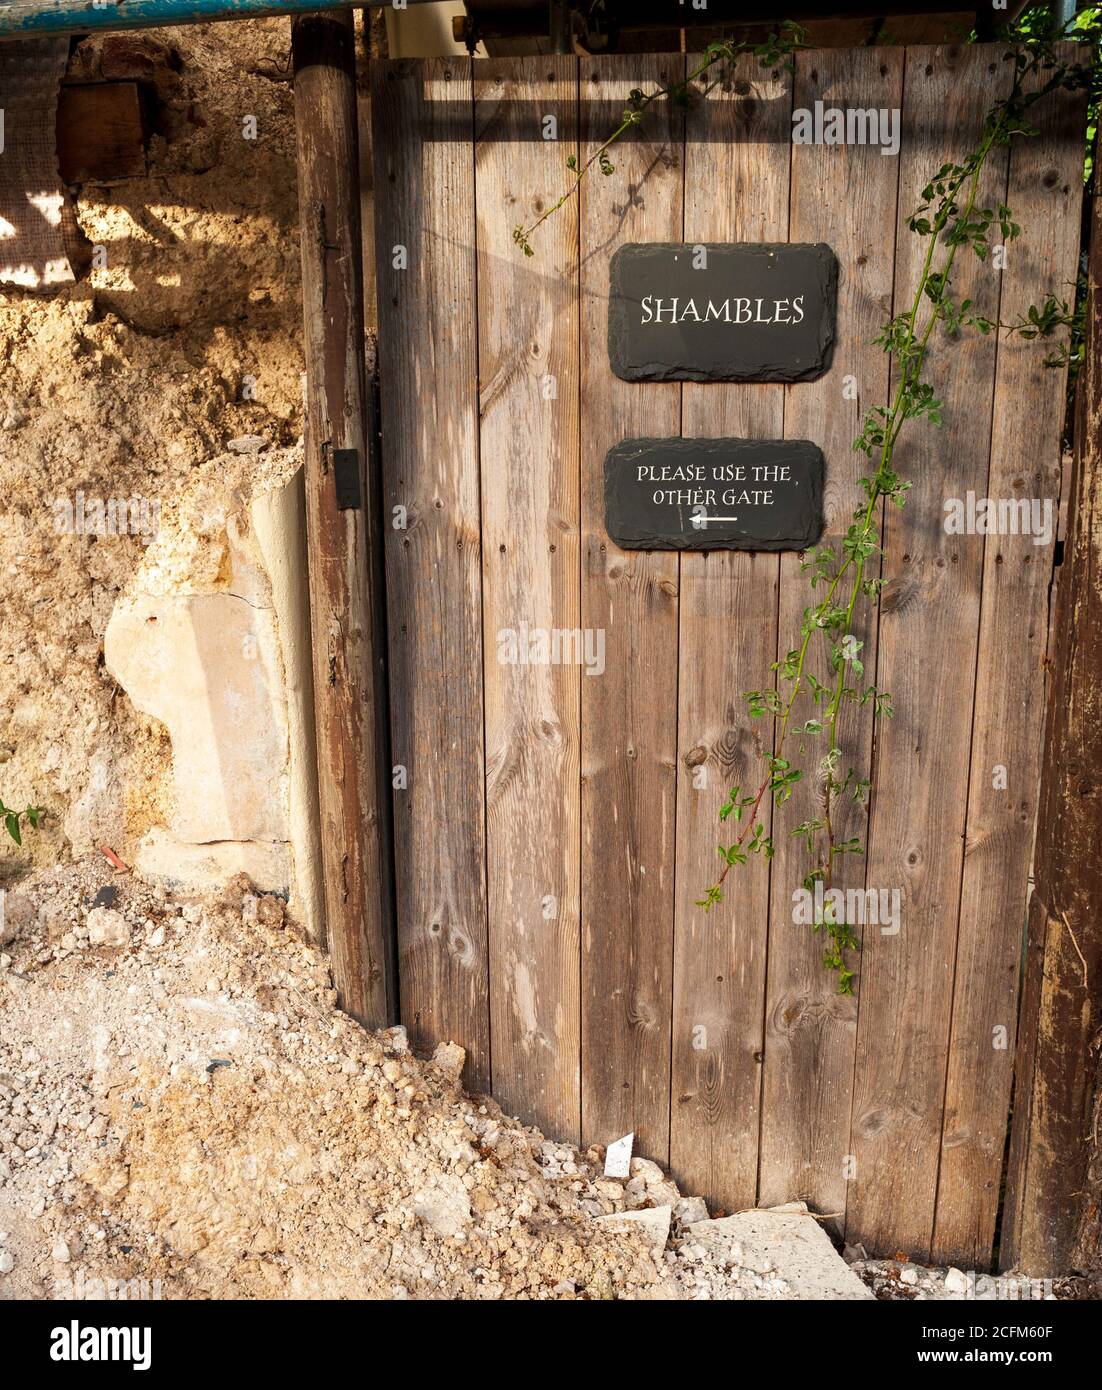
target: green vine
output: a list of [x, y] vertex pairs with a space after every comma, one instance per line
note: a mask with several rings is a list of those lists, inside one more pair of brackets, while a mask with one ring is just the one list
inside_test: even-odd
[[[987, 335], [1001, 328], [1028, 341], [1069, 329], [1069, 341], [1047, 356], [1045, 365], [1075, 369], [1081, 356], [1085, 297], [1082, 280], [1071, 303], [1051, 294], [1015, 324], [1000, 324], [979, 313], [971, 299], [954, 297], [951, 275], [962, 248], [986, 260], [996, 231], [1004, 244], [1021, 233], [1009, 206], [978, 207], [980, 181], [992, 152], [1036, 131], [1027, 118], [1031, 107], [1057, 89], [1091, 91], [1090, 120], [1097, 122], [1098, 96], [1091, 68], [1060, 62], [1055, 43], [1069, 37], [1098, 46], [1102, 17], [1100, 10], [1081, 11], [1063, 30], [1046, 7], [1035, 7], [1000, 34], [1014, 68], [1011, 92], [986, 114], [976, 147], [959, 163], [945, 163], [932, 176], [906, 225], [926, 243], [921, 268], [907, 311], [887, 321], [875, 341], [889, 356], [898, 385], [889, 403], [869, 410], [852, 447], [876, 466], [859, 484], [864, 497], [839, 545], [821, 544], [801, 556], [801, 570], [819, 597], [804, 609], [798, 643], [771, 667], [774, 683], [742, 693], [752, 719], [773, 718], [775, 740], [756, 790], [732, 787], [718, 815], [722, 823], [732, 821], [741, 828], [732, 843], [718, 847], [723, 869], [696, 904], [707, 911], [721, 903], [727, 874], [755, 854], [771, 860], [775, 846], [760, 813], [766, 797], [777, 807], [789, 800], [806, 773], [790, 759], [790, 741], [816, 739], [826, 746], [815, 766], [821, 791], [819, 813], [789, 832], [805, 842], [812, 867], [802, 881], [807, 891], [823, 886], [823, 904], [816, 909], [813, 931], [825, 933], [824, 965], [837, 973], [839, 992], [851, 995], [856, 974], [848, 962], [860, 945], [851, 927], [826, 898], [833, 885], [836, 862], [865, 851], [859, 836], [841, 837], [838, 827], [843, 800], [867, 806], [871, 780], [850, 767], [842, 775], [838, 720], [845, 706], [871, 707], [874, 718], [892, 716], [891, 695], [866, 681], [855, 620], [859, 602], [876, 603], [886, 580], [867, 571], [882, 553], [878, 520], [885, 501], [902, 508], [912, 484], [895, 470], [893, 459], [903, 428], [912, 420], [941, 425], [943, 405], [923, 376], [928, 346], [937, 328], [952, 338], [969, 329]], [[684, 80], [648, 93], [633, 89], [619, 125], [582, 165], [571, 155], [566, 164], [574, 178], [567, 190], [532, 225], [514, 227], [513, 238], [525, 255], [532, 255], [531, 236], [572, 197], [595, 166], [606, 176], [615, 171], [608, 151], [661, 96], [686, 104], [692, 83], [709, 69], [750, 51], [765, 68], [793, 67], [792, 53], [805, 45], [805, 31], [787, 20], [761, 44], [715, 42]], [[807, 707], [797, 725], [792, 718], [801, 697]]]
[[806, 31], [794, 22], [785, 21], [759, 44], [733, 40], [714, 42], [707, 47], [704, 58], [684, 79], [646, 93], [637, 88], [631, 90], [620, 123], [582, 165], [573, 153], [566, 159], [566, 165], [573, 178], [567, 190], [529, 226], [518, 225], [513, 228], [513, 239], [527, 257], [534, 254], [530, 239], [539, 228], [577, 194], [584, 180], [595, 166], [603, 176], [614, 174], [615, 166], [609, 157], [609, 151], [628, 130], [642, 123], [646, 110], [663, 96], [678, 105], [687, 105], [693, 82], [717, 64], [731, 62], [741, 53], [752, 53], [764, 69], [793, 68], [792, 53], [806, 45]]
[[[876, 601], [886, 581], [866, 574], [870, 561], [881, 553], [877, 510], [884, 499], [902, 508], [912, 484], [897, 473], [892, 458], [907, 421], [941, 424], [942, 404], [923, 375], [928, 345], [937, 326], [951, 337], [970, 327], [985, 335], [1001, 327], [1026, 339], [1051, 336], [1058, 328], [1076, 328], [1076, 310], [1052, 295], [1016, 324], [997, 324], [977, 312], [970, 299], [954, 299], [951, 276], [962, 247], [986, 260], [995, 230], [1005, 244], [1021, 232], [1008, 206], [977, 207], [979, 184], [991, 153], [1019, 136], [1037, 134], [1026, 118], [1031, 106], [1056, 89], [1081, 89], [1090, 83], [1090, 69], [1057, 62], [1053, 36], [1019, 39], [1007, 58], [1015, 64], [1011, 93], [987, 113], [977, 146], [959, 163], [944, 163], [922, 192], [922, 203], [908, 219], [908, 229], [927, 242], [921, 268], [908, 310], [887, 322], [876, 340], [892, 360], [899, 383], [890, 404], [869, 410], [853, 447], [877, 465], [859, 484], [865, 495], [837, 549], [820, 544], [802, 557], [801, 567], [813, 590], [826, 586], [821, 598], [804, 609], [799, 644], [773, 665], [776, 687], [743, 692], [751, 718], [774, 717], [775, 741], [757, 791], [744, 795], [736, 785], [720, 810], [720, 821], [734, 820], [743, 826], [732, 844], [718, 847], [724, 868], [697, 902], [706, 912], [721, 902], [727, 873], [754, 853], [772, 858], [774, 843], [758, 816], [766, 795], [778, 806], [787, 801], [806, 773], [785, 756], [792, 738], [818, 738], [827, 744], [816, 769], [821, 790], [821, 812], [789, 833], [805, 840], [813, 866], [802, 881], [809, 893], [822, 884], [822, 904], [816, 906], [813, 930], [825, 933], [824, 965], [838, 974], [840, 993], [851, 994], [856, 973], [848, 962], [859, 943], [838, 907], [828, 900], [837, 864], [844, 856], [864, 853], [859, 837], [841, 838], [837, 827], [839, 802], [845, 797], [865, 806], [871, 782], [850, 767], [842, 777], [838, 722], [845, 704], [872, 705], [875, 716], [892, 714], [890, 694], [865, 681], [854, 619], [860, 599]], [[824, 639], [828, 669], [821, 680], [810, 666], [815, 638]], [[790, 722], [801, 695], [810, 703], [810, 717], [797, 727]], [[1066, 365], [1071, 354], [1066, 347], [1048, 357], [1049, 365]]]

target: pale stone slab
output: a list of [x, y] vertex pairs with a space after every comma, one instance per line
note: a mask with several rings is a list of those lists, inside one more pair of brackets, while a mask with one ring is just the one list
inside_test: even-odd
[[638, 1230], [651, 1248], [656, 1258], [660, 1257], [665, 1248], [669, 1233], [672, 1215], [672, 1206], [665, 1205], [653, 1208], [643, 1208], [627, 1212], [606, 1214], [593, 1219], [615, 1231]]
[[218, 887], [239, 873], [245, 873], [260, 892], [288, 894], [291, 870], [288, 844], [280, 842], [227, 841], [198, 845], [182, 842], [160, 828], [147, 833], [139, 845], [135, 867], [142, 877], [161, 882], [170, 887], [194, 891], [207, 891]]
[[172, 741], [176, 807], [171, 828], [179, 840], [198, 844], [231, 840], [283, 840], [288, 837], [282, 781], [287, 764], [287, 732], [279, 707], [282, 693], [270, 677], [269, 664], [276, 648], [271, 609], [258, 608], [233, 592], [158, 596], [143, 594], [118, 600], [105, 635], [106, 665], [139, 709], [166, 724]]
[[632, 1132], [615, 1141], [609, 1145], [606, 1151], [604, 1170], [605, 1177], [625, 1179], [629, 1177], [634, 1136]]
[[690, 1225], [685, 1230], [686, 1238], [710, 1252], [726, 1256], [732, 1263], [760, 1274], [774, 1273], [791, 1288], [791, 1298], [798, 1300], [872, 1300], [874, 1295], [844, 1261], [814, 1218], [798, 1211], [760, 1209]]

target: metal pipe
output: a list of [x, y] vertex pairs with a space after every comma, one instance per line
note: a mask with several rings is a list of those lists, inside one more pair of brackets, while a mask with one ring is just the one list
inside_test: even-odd
[[[699, 8], [685, 4], [679, 7], [671, 5], [671, 0], [631, 0], [630, 5], [617, 6], [610, 16], [621, 34], [699, 28], [734, 30], [741, 35], [744, 26], [775, 26], [781, 17], [805, 22], [888, 17], [917, 16], [941, 13], [932, 0], [832, 0], [828, 8], [822, 0], [733, 0], [710, 0]], [[522, 8], [506, 0], [487, 0], [469, 13], [453, 17], [453, 36], [457, 42], [466, 43], [497, 39], [548, 38], [550, 9]], [[576, 3], [574, 7], [580, 33], [585, 34], [588, 6]], [[948, 0], [945, 13], [969, 10], [968, 0], [957, 5]], [[1024, 8], [1028, 0], [1007, 0]], [[1000, 23], [1006, 18], [1002, 11], [998, 12]]]
[[555, 54], [569, 54], [573, 51], [571, 41], [571, 12], [569, 0], [549, 0], [549, 32], [551, 52]]
[[[0, 39], [180, 25], [194, 23], [297, 14], [344, 8], [384, 8], [393, 0], [337, 0], [0, 0]], [[429, 0], [406, 0], [407, 4], [427, 4]]]
[[1058, 17], [1061, 27], [1067, 27], [1074, 17], [1078, 9], [1078, 5], [1077, 0], [1059, 0], [1056, 7]]

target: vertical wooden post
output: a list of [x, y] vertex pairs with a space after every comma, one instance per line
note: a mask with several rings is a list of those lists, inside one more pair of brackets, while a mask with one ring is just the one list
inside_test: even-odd
[[368, 421], [364, 349], [364, 315], [353, 20], [350, 13], [326, 13], [295, 20], [293, 38], [307, 390], [306, 479], [311, 608], [324, 883], [329, 945], [341, 1007], [369, 1026], [381, 1027], [393, 1020], [393, 990], [389, 780], [384, 765], [387, 731], [378, 472]]
[[1096, 1274], [1102, 1266], [1101, 1180], [1099, 1143], [1100, 1061], [1098, 1046], [1102, 1032], [1102, 856], [1102, 584], [1102, 262], [1102, 201], [1096, 193], [1092, 215], [1086, 353], [1079, 384], [1075, 458], [1070, 492], [1069, 527], [1055, 629], [1052, 687], [1048, 712], [1019, 1044], [1010, 1161], [1000, 1263], [1035, 1276], [1049, 1276], [1073, 1270]]

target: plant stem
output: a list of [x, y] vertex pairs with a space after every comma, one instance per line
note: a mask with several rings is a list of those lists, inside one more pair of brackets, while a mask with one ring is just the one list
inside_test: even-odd
[[[860, 538], [867, 539], [872, 532], [876, 505], [886, 493], [894, 448], [906, 419], [904, 408], [909, 384], [918, 379], [932, 332], [939, 316], [935, 305], [920, 336], [916, 337], [919, 314], [930, 278], [938, 242], [956, 208], [955, 196], [971, 175], [968, 197], [960, 220], [966, 221], [974, 209], [980, 177], [999, 128], [993, 124], [971, 163], [948, 189], [934, 222], [907, 320], [908, 328], [902, 351], [903, 366], [897, 390], [886, 419], [880, 457], [861, 523]], [[845, 632], [848, 636], [865, 572], [865, 556], [847, 555], [833, 575], [817, 611], [826, 613], [839, 586], [852, 566], [856, 569], [846, 609]], [[815, 625], [809, 625], [800, 645], [792, 688], [781, 714], [779, 735], [773, 758], [783, 758], [791, 713], [803, 686], [805, 663]], [[832, 765], [828, 760], [824, 804], [825, 853], [821, 864], [827, 889], [832, 885], [836, 842], [832, 812], [834, 787]], [[825, 723], [829, 726], [829, 757], [838, 747], [837, 722], [844, 693], [846, 668], [844, 661], [840, 665], [832, 698], [827, 706]], [[754, 825], [762, 800], [773, 778], [770, 770], [760, 783], [748, 818], [734, 844], [741, 850]], [[940, 274], [943, 284], [948, 279], [960, 242], [950, 245]], [[721, 888], [733, 864], [727, 861], [713, 887]]]
[[[685, 78], [648, 93], [633, 91], [621, 122], [580, 168], [574, 168], [574, 179], [570, 187], [529, 226], [519, 226], [514, 229], [514, 239], [527, 255], [532, 255], [529, 239], [545, 222], [577, 194], [583, 181], [594, 165], [602, 161], [611, 147], [633, 126], [639, 124], [646, 109], [659, 98], [686, 94], [693, 83], [718, 61], [732, 61], [741, 53], [752, 51], [758, 53], [763, 63], [779, 58], [792, 49], [803, 46], [800, 28], [787, 22], [768, 41], [756, 47], [747, 42], [729, 42], [709, 46], [708, 55]], [[571, 156], [570, 168], [575, 162]]]
[[[919, 377], [933, 328], [939, 317], [936, 305], [929, 316], [912, 359], [909, 349], [913, 347], [919, 310], [929, 282], [938, 240], [954, 211], [956, 194], [968, 176], [965, 172], [945, 199], [930, 237], [909, 315], [900, 382], [888, 417], [878, 470], [871, 490], [862, 525], [862, 536], [867, 538], [872, 531], [874, 510], [884, 491], [896, 443], [907, 417], [902, 408], [907, 385]], [[832, 802], [834, 787], [832, 764], [828, 762], [824, 807], [825, 853], [823, 866], [826, 889], [832, 886], [836, 841], [832, 817]], [[966, 222], [974, 209], [981, 175], [994, 142], [998, 126], [993, 126], [977, 151], [972, 169], [968, 195], [961, 219]], [[827, 708], [825, 721], [829, 728], [829, 757], [838, 748], [838, 719], [845, 686], [846, 666], [844, 660], [840, 665], [832, 698]], [[864, 577], [865, 557], [861, 555], [857, 558], [855, 577], [846, 611], [845, 633], [850, 634], [853, 615]], [[942, 284], [948, 281], [960, 242], [955, 242], [949, 247], [940, 275]], [[853, 561], [848, 557], [835, 578], [840, 578]]]
[[[1052, 42], [1065, 34], [1047, 29], [1039, 36], [1024, 21], [1011, 31], [1013, 74], [1010, 93], [987, 113], [975, 148], [956, 163], [946, 163], [933, 176], [907, 226], [927, 240], [910, 306], [902, 314], [889, 319], [878, 339], [899, 375], [890, 403], [865, 411], [863, 429], [854, 444], [876, 468], [860, 480], [866, 496], [841, 539], [841, 558], [830, 543], [814, 547], [800, 565], [821, 595], [804, 610], [799, 646], [772, 664], [779, 676], [768, 691], [744, 691], [752, 719], [771, 711], [775, 738], [773, 749], [763, 754], [767, 768], [755, 795], [743, 797], [735, 786], [720, 812], [721, 822], [753, 805], [734, 845], [718, 847], [725, 865], [698, 904], [707, 911], [722, 900], [721, 888], [731, 867], [755, 852], [773, 855], [773, 837], [757, 827], [757, 815], [767, 792], [782, 806], [805, 773], [784, 756], [791, 731], [802, 736], [826, 733], [825, 752], [817, 768], [823, 785], [819, 812], [790, 833], [806, 837], [814, 866], [803, 880], [804, 889], [832, 888], [836, 856], [863, 852], [860, 837], [839, 841], [837, 802], [850, 787], [855, 801], [867, 802], [872, 778], [839, 777], [839, 721], [844, 700], [852, 698], [862, 706], [872, 698], [874, 716], [891, 713], [887, 694], [866, 679], [852, 630], [859, 596], [880, 594], [886, 578], [865, 579], [869, 558], [881, 548], [877, 515], [886, 498], [903, 507], [910, 484], [894, 468], [894, 453], [907, 420], [923, 417], [938, 425], [943, 406], [922, 376], [934, 327], [941, 321], [950, 337], [969, 325], [985, 334], [1006, 329], [1027, 338], [1048, 337], [1057, 326], [1076, 330], [1078, 311], [1050, 294], [1043, 307], [1032, 306], [1019, 323], [1006, 325], [975, 312], [970, 299], [954, 300], [949, 286], [959, 247], [966, 244], [983, 260], [991, 250], [991, 228], [1000, 228], [1004, 242], [1021, 233], [1005, 204], [975, 213], [980, 181], [993, 148], [1009, 145], [1015, 136], [1037, 134], [1025, 118], [1031, 105], [1056, 89], [1095, 90], [1091, 68], [1062, 62]], [[839, 992], [852, 994], [854, 973], [846, 964], [847, 953], [860, 947], [852, 926], [834, 902], [817, 900], [812, 930], [827, 932], [824, 964], [839, 973]], [[807, 668], [812, 637], [818, 630], [829, 643], [832, 678], [823, 683]], [[816, 716], [793, 730], [790, 720], [800, 695], [807, 690]], [[932, 309], [921, 325], [923, 301], [928, 298]], [[848, 578], [848, 596], [842, 605], [837, 596]], [[1102, 26], [1093, 22], [1095, 45]], [[1034, 81], [1051, 68], [1048, 80]]]

